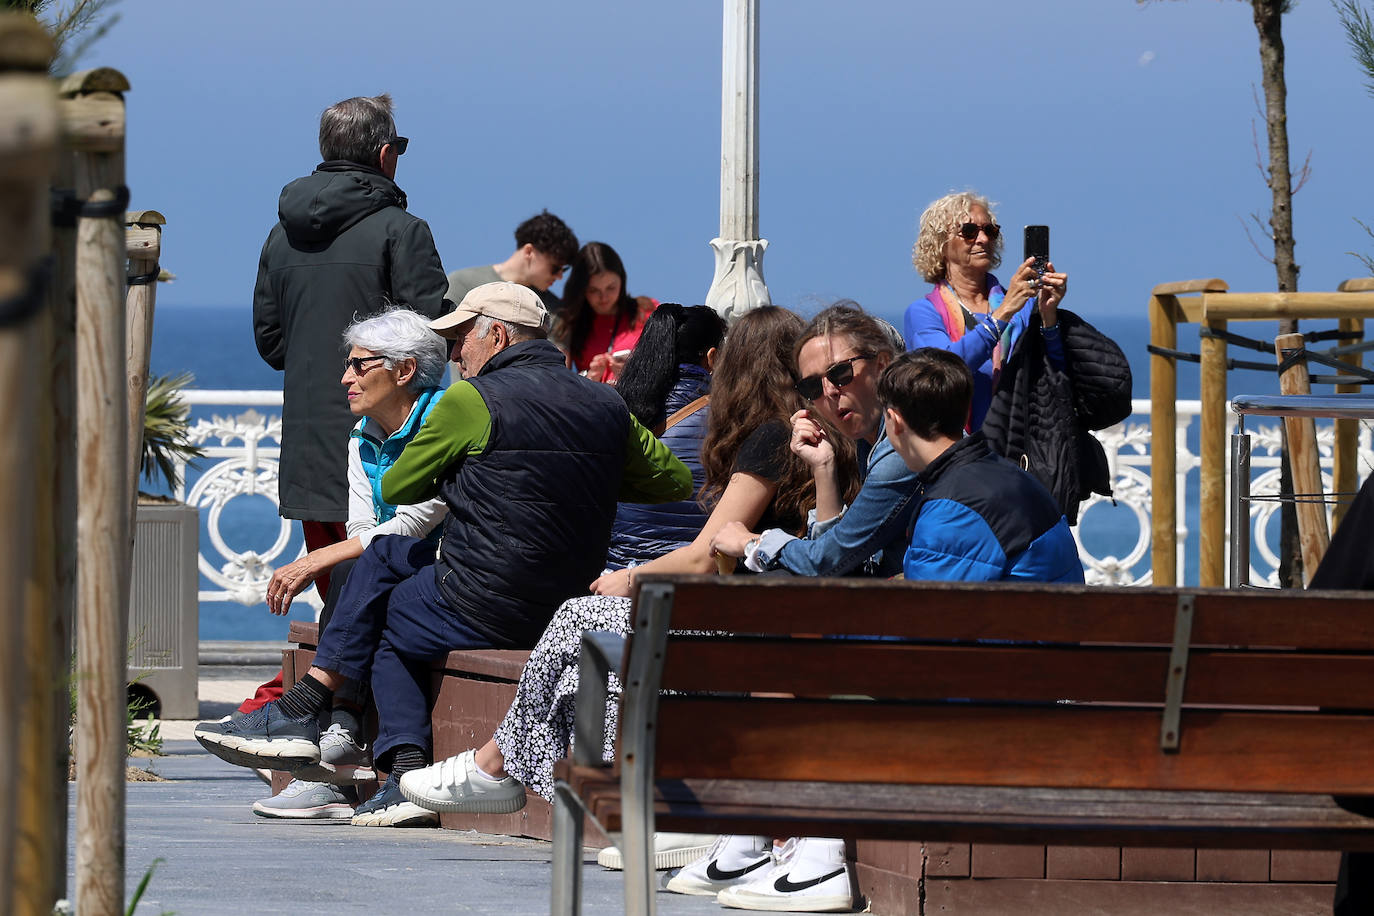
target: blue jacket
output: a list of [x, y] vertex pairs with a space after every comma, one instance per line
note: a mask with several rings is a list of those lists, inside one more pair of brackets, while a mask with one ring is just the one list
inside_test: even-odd
[[814, 576], [840, 576], [857, 573], [889, 577], [901, 572], [903, 552], [916, 507], [920, 481], [888, 443], [882, 423], [876, 435], [877, 444], [866, 457], [863, 486], [850, 506], [837, 518], [812, 526], [806, 539], [798, 539], [776, 528], [761, 535], [756, 555], [758, 565], [763, 569], [781, 567], [797, 575]]
[[919, 474], [924, 489], [904, 562], [905, 578], [912, 580], [964, 581], [994, 581], [1016, 579], [1049, 582], [1083, 582], [1083, 573], [1074, 539], [1058, 503], [1038, 481], [1005, 459], [993, 453], [982, 433], [973, 433], [951, 447]]
[[[607, 567], [617, 569], [647, 562], [690, 543], [699, 535], [707, 516], [693, 497], [686, 500], [656, 505], [624, 502], [618, 504], [607, 561]], [[691, 471], [694, 495], [704, 486], [704, 472], [701, 465], [700, 452], [707, 428], [710, 407], [706, 405], [664, 432], [660, 439]], [[679, 366], [680, 377], [668, 394], [664, 403], [664, 418], [709, 392], [710, 377], [706, 370], [694, 365]]]
[[382, 477], [414, 436], [443, 394], [443, 387], [428, 387], [421, 392], [405, 423], [388, 438], [378, 439], [380, 428], [376, 421], [366, 418], [360, 420], [351, 432], [351, 436], [359, 440], [359, 457], [372, 488], [372, 498], [375, 518], [378, 524], [385, 523], [396, 516], [396, 506], [384, 500], [381, 493]]

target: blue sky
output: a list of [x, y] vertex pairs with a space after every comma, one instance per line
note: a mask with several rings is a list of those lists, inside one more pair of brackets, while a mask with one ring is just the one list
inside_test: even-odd
[[[130, 79], [128, 173], [134, 206], [167, 214], [163, 262], [179, 279], [159, 289], [159, 305], [249, 305], [259, 249], [274, 219], [279, 188], [316, 165], [318, 112], [343, 97], [389, 91], [396, 99], [398, 129], [412, 140], [397, 176], [414, 212], [430, 222], [446, 269], [496, 262], [511, 252], [514, 225], [545, 206], [565, 218], [583, 240], [605, 240], [623, 254], [633, 293], [690, 303], [702, 301], [713, 274], [709, 241], [718, 230], [721, 8], [714, 0], [669, 3], [545, 0], [489, 4], [435, 0], [201, 3], [124, 0], [118, 25], [81, 63], [119, 67]], [[1024, 223], [1051, 224], [1054, 260], [1071, 275], [1068, 307], [1090, 315], [1143, 314], [1150, 287], [1161, 282], [1217, 275], [1237, 290], [1272, 290], [1275, 274], [1247, 240], [1241, 221], [1269, 204], [1256, 164], [1252, 129], [1263, 143], [1257, 45], [1248, 2], [1217, 0], [1137, 4], [1131, 0], [1081, 0], [960, 2], [761, 0], [761, 234], [770, 241], [763, 268], [775, 301], [807, 311], [842, 295], [891, 316], [927, 290], [909, 262], [916, 222], [925, 204], [951, 189], [976, 188], [994, 199], [1015, 261]], [[1347, 250], [1374, 251], [1352, 216], [1374, 224], [1374, 183], [1368, 154], [1374, 111], [1329, 2], [1304, 0], [1285, 18], [1290, 134], [1295, 163], [1311, 151], [1312, 177], [1294, 202], [1301, 289], [1329, 289], [1364, 270]]]

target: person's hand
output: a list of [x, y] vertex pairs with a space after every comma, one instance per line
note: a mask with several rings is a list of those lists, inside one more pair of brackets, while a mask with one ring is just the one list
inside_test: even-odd
[[607, 372], [611, 367], [611, 357], [607, 354], [603, 353], [599, 353], [592, 358], [587, 368], [583, 374], [590, 379], [594, 381], [602, 381], [605, 377]]
[[814, 472], [819, 469], [827, 469], [833, 465], [835, 455], [833, 443], [828, 439], [822, 426], [811, 418], [808, 409], [800, 409], [791, 416], [791, 434], [789, 445], [792, 452], [800, 457]]
[[632, 588], [629, 568], [605, 573], [590, 584], [589, 588], [592, 594], [625, 597], [632, 597]]
[[1052, 262], [1048, 262], [1046, 271], [1041, 280], [1041, 288], [1037, 304], [1042, 320], [1043, 326], [1049, 328], [1057, 325], [1057, 309], [1067, 292], [1067, 273], [1056, 272]]
[[608, 358], [609, 362], [609, 369], [614, 378], [619, 378], [625, 367], [629, 355], [629, 351], [617, 351], [617, 353], [610, 354]]
[[277, 569], [268, 584], [266, 601], [269, 610], [273, 615], [282, 616], [288, 613], [292, 600], [315, 580], [321, 571], [311, 558], [311, 553]]
[[992, 313], [992, 317], [1003, 323], [1010, 321], [1027, 303], [1036, 299], [1040, 286], [1040, 278], [1034, 268], [1034, 258], [1028, 258], [1016, 269], [1006, 287], [1006, 291], [1002, 304]]
[[744, 558], [747, 544], [756, 537], [744, 524], [738, 521], [733, 521], [728, 523], [716, 533], [711, 542], [712, 556], [723, 555], [738, 558]]

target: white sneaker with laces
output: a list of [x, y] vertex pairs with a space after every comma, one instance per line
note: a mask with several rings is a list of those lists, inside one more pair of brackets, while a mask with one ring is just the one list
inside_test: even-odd
[[[714, 834], [708, 835], [673, 833], [654, 833], [653, 840], [654, 862], [652, 867], [656, 870], [664, 870], [681, 867], [695, 860], [708, 850], [717, 838]], [[613, 870], [622, 870], [624, 866], [623, 856], [617, 845], [601, 849], [596, 860], [600, 866]]]
[[701, 857], [684, 866], [668, 878], [663, 888], [674, 893], [707, 896], [714, 896], [727, 887], [745, 882], [761, 874], [774, 864], [772, 839], [761, 836], [724, 835], [718, 838]]
[[356, 741], [350, 732], [340, 724], [334, 723], [321, 733], [319, 742], [320, 760], [315, 764], [297, 771], [294, 775], [299, 778], [344, 786], [377, 778], [372, 765], [371, 754], [368, 744]]
[[482, 776], [475, 763], [475, 750], [471, 749], [422, 769], [406, 772], [400, 780], [400, 791], [408, 800], [421, 807], [435, 812], [512, 813], [524, 807], [526, 799], [524, 786], [510, 776], [495, 780]]
[[717, 902], [725, 907], [759, 911], [805, 912], [841, 912], [854, 910], [855, 895], [844, 853], [844, 840], [827, 838], [792, 838], [783, 848], [774, 867], [750, 881], [725, 888], [717, 895]]

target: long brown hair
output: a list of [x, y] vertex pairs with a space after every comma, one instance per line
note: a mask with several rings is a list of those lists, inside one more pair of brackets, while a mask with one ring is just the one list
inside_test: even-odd
[[[795, 377], [792, 368], [792, 347], [804, 324], [798, 315], [786, 309], [768, 305], [746, 312], [730, 328], [713, 373], [710, 416], [701, 452], [706, 481], [699, 499], [707, 509], [717, 503], [731, 476], [742, 444], [759, 428], [769, 422], [788, 423], [792, 414], [806, 405], [795, 390]], [[782, 454], [784, 470], [773, 500], [774, 514], [780, 517], [804, 517], [815, 502], [814, 485], [808, 466], [783, 443]]]
[[[555, 318], [550, 337], [560, 346], [564, 347], [575, 364], [580, 357], [596, 316], [585, 297], [586, 288], [593, 277], [604, 272], [614, 273], [621, 281], [620, 295], [616, 305], [616, 321], [628, 328], [633, 327], [638, 317], [638, 303], [628, 294], [627, 275], [622, 260], [612, 247], [605, 243], [593, 241], [585, 244], [572, 260], [568, 279], [563, 290], [563, 307]], [[587, 369], [585, 365], [577, 365], [577, 369]]]

